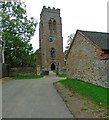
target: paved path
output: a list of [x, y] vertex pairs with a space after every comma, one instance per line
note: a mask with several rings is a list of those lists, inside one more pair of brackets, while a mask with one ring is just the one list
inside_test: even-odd
[[2, 111], [3, 118], [73, 118], [73, 117], [69, 111], [65, 104], [53, 85], [53, 81], [54, 82], [60, 79], [52, 76], [51, 77], [47, 77], [39, 79], [23, 80], [18, 80], [3, 84], [2, 89], [3, 96], [1, 97], [3, 98]]

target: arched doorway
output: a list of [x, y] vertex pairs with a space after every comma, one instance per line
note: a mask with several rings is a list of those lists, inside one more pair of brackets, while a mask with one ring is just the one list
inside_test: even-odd
[[53, 62], [51, 65], [51, 70], [55, 70], [55, 64]]

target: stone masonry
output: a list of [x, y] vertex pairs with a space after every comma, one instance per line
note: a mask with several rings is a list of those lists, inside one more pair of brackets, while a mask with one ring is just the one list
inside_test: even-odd
[[108, 75], [109, 71], [109, 59], [100, 59], [98, 56], [99, 53], [101, 53], [101, 48], [99, 47], [78, 31], [77, 31], [73, 41], [70, 47], [69, 53], [67, 57], [66, 65], [67, 69], [67, 77], [70, 78], [75, 78], [81, 80], [82, 80], [98, 85], [98, 86], [109, 87], [109, 83], [108, 85], [109, 79]]
[[52, 10], [49, 6], [47, 9], [44, 5], [40, 15], [39, 32], [39, 50], [36, 51], [37, 59], [38, 63], [37, 61], [37, 68], [38, 74], [43, 70], [47, 71], [61, 69], [64, 67], [64, 60], [63, 49], [63, 45], [62, 28], [62, 24], [60, 14], [60, 9], [58, 9], [52, 8]]

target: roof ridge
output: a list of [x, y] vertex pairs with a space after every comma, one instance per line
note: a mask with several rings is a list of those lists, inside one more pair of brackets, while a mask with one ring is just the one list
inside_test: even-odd
[[104, 32], [92, 31], [81, 30], [77, 30], [77, 31], [84, 32], [96, 33], [109, 34], [108, 32]]
[[85, 36], [89, 39], [95, 44], [98, 46], [103, 49], [109, 49], [109, 44], [108, 46], [109, 38], [109, 33], [101, 32], [88, 31], [78, 30], [78, 32], [79, 32]]

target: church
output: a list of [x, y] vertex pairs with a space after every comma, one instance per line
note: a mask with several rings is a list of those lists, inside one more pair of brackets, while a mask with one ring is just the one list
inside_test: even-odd
[[51, 7], [46, 8], [46, 6], [43, 6], [43, 8], [40, 15], [39, 32], [39, 48], [36, 52], [37, 60], [36, 59], [37, 63], [36, 62], [37, 66], [37, 74], [39, 74], [43, 72], [44, 71], [59, 70], [59, 71], [63, 69], [64, 67], [64, 62], [63, 45], [62, 28], [62, 21], [60, 15], [60, 9], [50, 8]]

